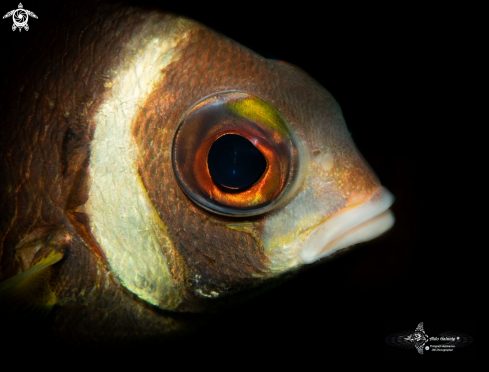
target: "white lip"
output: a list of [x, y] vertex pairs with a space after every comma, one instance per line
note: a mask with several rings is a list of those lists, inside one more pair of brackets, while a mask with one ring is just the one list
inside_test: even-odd
[[302, 263], [306, 264], [314, 262], [319, 259], [330, 255], [339, 250], [355, 244], [373, 239], [390, 229], [394, 225], [395, 218], [392, 212], [388, 208], [394, 203], [394, 196], [385, 188], [381, 186], [372, 195], [366, 202], [352, 209], [346, 211], [335, 216], [318, 226], [309, 234], [304, 243], [301, 250], [300, 257]]

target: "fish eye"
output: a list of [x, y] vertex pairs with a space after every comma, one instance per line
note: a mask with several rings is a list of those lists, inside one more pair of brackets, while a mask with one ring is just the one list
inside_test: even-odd
[[231, 216], [249, 216], [268, 212], [280, 204], [293, 190], [298, 178], [299, 153], [297, 149], [297, 142], [288, 124], [274, 107], [260, 98], [247, 93], [237, 92], [224, 92], [207, 97], [194, 105], [183, 116], [174, 139], [172, 154], [173, 166], [176, 177], [183, 191], [196, 203], [206, 209], [216, 213]]
[[265, 171], [267, 164], [266, 159], [260, 151], [246, 138], [236, 134], [225, 134], [217, 139], [212, 145], [209, 151], [207, 159], [207, 164], [210, 174], [216, 185], [220, 186], [225, 190], [230, 190], [243, 191], [251, 186], [262, 177]]

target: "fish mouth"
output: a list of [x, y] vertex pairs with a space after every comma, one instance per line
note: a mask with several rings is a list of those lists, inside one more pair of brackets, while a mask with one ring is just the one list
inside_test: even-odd
[[389, 208], [393, 203], [395, 199], [393, 195], [385, 188], [380, 186], [365, 202], [353, 208], [340, 213], [322, 223], [311, 231], [302, 246], [300, 257], [301, 262], [305, 264], [313, 263], [319, 259], [330, 255], [339, 250], [355, 244], [367, 241], [375, 238], [387, 231], [392, 227], [395, 221], [395, 217]]

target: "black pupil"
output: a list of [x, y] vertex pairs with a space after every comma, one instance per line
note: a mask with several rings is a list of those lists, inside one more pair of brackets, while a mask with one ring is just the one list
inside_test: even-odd
[[217, 139], [210, 148], [208, 156], [208, 168], [211, 176], [215, 182], [224, 187], [235, 189], [244, 189], [254, 184], [263, 174], [266, 168], [266, 159], [258, 149], [247, 139], [239, 135], [231, 134], [227, 134]]

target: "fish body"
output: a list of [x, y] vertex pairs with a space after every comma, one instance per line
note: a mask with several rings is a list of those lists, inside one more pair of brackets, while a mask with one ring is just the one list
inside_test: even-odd
[[[374, 238], [390, 228], [395, 220], [388, 209], [394, 200], [353, 145], [337, 101], [303, 70], [287, 63], [264, 58], [224, 36], [190, 19], [163, 12], [94, 1], [84, 8], [61, 4], [57, 28], [47, 28], [36, 37], [37, 45], [16, 69], [23, 71], [8, 80], [1, 109], [0, 200], [0, 292], [5, 302], [53, 312], [55, 329], [64, 337], [91, 341], [114, 342], [180, 334], [188, 328], [188, 322], [179, 314], [212, 312], [244, 300], [279, 282], [283, 277], [351, 245]], [[237, 189], [218, 183], [210, 170], [208, 154], [218, 139], [234, 135], [246, 139], [264, 156], [266, 165], [261, 177], [245, 188]]]

